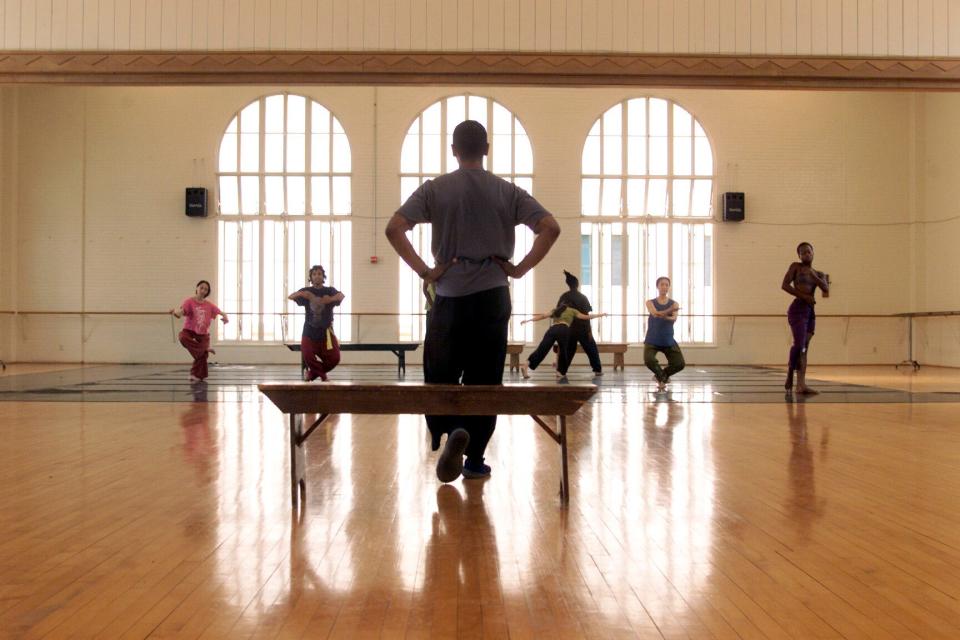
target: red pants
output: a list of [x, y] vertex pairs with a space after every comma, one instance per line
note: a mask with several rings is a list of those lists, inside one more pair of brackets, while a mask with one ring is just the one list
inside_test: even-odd
[[201, 379], [205, 379], [208, 375], [208, 370], [207, 363], [209, 354], [210, 338], [209, 334], [198, 334], [184, 328], [179, 335], [180, 342], [189, 352], [194, 359], [191, 371], [191, 376]]
[[321, 340], [316, 340], [303, 336], [301, 340], [301, 352], [304, 364], [307, 370], [306, 380], [310, 381], [319, 378], [324, 381], [328, 379], [326, 374], [338, 365], [340, 358], [339, 343], [331, 328], [327, 329], [325, 338]]

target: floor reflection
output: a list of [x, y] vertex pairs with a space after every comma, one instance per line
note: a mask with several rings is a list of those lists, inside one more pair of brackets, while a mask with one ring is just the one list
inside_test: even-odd
[[[817, 495], [816, 485], [814, 452], [809, 439], [806, 406], [801, 403], [790, 403], [786, 405], [791, 445], [788, 467], [789, 492], [785, 504], [789, 521], [795, 524], [795, 529], [802, 540], [809, 540], [814, 522], [824, 515], [826, 499]], [[825, 427], [820, 441], [821, 457], [825, 457], [828, 449], [829, 437], [829, 429]]]

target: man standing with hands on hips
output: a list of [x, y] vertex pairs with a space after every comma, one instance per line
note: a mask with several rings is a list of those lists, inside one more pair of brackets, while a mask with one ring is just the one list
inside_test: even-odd
[[[386, 236], [398, 255], [427, 283], [436, 282], [436, 295], [424, 344], [424, 375], [426, 383], [477, 385], [502, 384], [511, 304], [507, 277], [521, 278], [545, 257], [561, 231], [554, 217], [525, 191], [485, 170], [482, 162], [489, 149], [486, 130], [479, 122], [468, 120], [459, 124], [453, 131], [452, 152], [460, 168], [421, 185], [396, 212], [387, 225]], [[437, 465], [438, 479], [450, 483], [462, 474], [466, 478], [487, 478], [492, 470], [484, 462], [484, 452], [495, 427], [497, 416], [426, 416], [434, 450], [438, 450], [443, 433], [448, 436]], [[430, 268], [417, 253], [405, 234], [419, 223], [432, 223], [432, 252], [436, 265]], [[521, 223], [528, 227], [537, 235], [528, 254], [516, 266], [509, 261], [514, 253], [515, 227]]]

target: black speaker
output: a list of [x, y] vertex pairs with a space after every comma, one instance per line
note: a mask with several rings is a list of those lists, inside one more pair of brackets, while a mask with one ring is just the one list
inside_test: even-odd
[[745, 197], [743, 192], [727, 192], [722, 194], [722, 208], [724, 221], [743, 221], [745, 217]]
[[190, 187], [185, 189], [186, 215], [192, 217], [207, 217], [207, 189], [200, 187]]

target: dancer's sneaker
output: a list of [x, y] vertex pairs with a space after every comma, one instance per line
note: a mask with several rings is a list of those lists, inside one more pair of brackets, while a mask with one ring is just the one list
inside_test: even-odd
[[456, 480], [461, 474], [463, 467], [463, 454], [469, 443], [469, 434], [463, 429], [456, 429], [448, 435], [444, 448], [437, 462], [436, 473], [439, 480], [444, 483]]
[[462, 476], [466, 479], [482, 479], [490, 477], [491, 473], [491, 467], [483, 463], [483, 458], [478, 462], [468, 458], [464, 463], [462, 469]]

